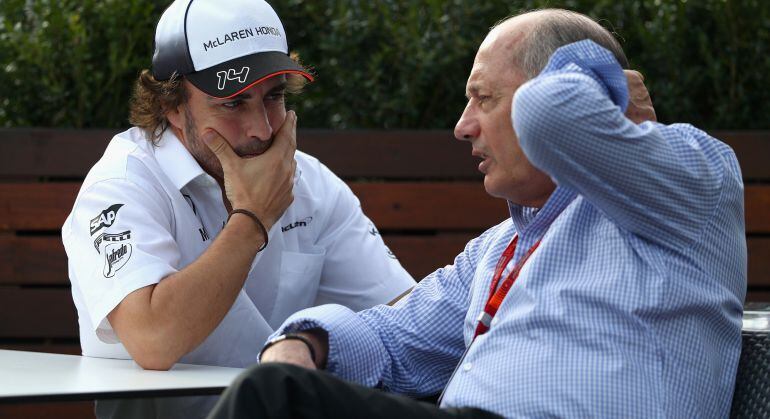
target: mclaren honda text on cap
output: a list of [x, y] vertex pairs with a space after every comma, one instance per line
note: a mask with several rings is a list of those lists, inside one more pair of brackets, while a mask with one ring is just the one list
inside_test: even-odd
[[289, 57], [287, 38], [282, 24], [272, 7], [263, 0], [176, 0], [168, 7], [159, 20], [155, 36], [155, 48], [152, 64], [152, 74], [158, 80], [167, 80], [175, 73], [185, 76], [196, 87], [212, 97], [223, 98], [231, 97], [272, 76], [289, 73], [300, 74], [312, 82], [313, 77]]

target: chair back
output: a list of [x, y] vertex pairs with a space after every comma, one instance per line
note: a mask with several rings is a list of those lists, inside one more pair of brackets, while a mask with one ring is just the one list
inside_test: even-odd
[[742, 350], [738, 367], [730, 418], [752, 418], [763, 419], [770, 418], [770, 303], [752, 303], [747, 305], [744, 311], [742, 334]]

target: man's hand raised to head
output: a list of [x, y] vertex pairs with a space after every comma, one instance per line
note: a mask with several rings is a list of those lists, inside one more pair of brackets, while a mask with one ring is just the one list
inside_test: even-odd
[[633, 70], [623, 70], [628, 80], [629, 100], [628, 107], [625, 116], [637, 124], [647, 121], [657, 121], [656, 114], [648, 91], [644, 83], [644, 77], [640, 72]]
[[296, 165], [294, 157], [296, 149], [296, 113], [289, 111], [271, 146], [262, 154], [256, 157], [242, 158], [234, 152], [227, 141], [217, 131], [209, 130], [202, 135], [202, 139], [220, 161], [224, 175], [224, 192], [233, 209], [246, 209], [253, 212], [268, 230], [280, 217], [293, 201], [293, 181]]

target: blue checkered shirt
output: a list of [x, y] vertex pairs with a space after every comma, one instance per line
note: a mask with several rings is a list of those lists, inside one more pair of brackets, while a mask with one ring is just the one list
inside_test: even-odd
[[[333, 304], [304, 310], [290, 317], [275, 334], [318, 327], [329, 331], [328, 371], [345, 379], [413, 396], [434, 394], [447, 387], [441, 406], [475, 406], [509, 417], [638, 417], [703, 418], [728, 417], [741, 343], [740, 331], [747, 272], [741, 173], [732, 149], [697, 129], [686, 124], [633, 123], [624, 116], [628, 95], [625, 75], [611, 54], [588, 40], [560, 48], [540, 75], [519, 88], [514, 98], [512, 121], [528, 160], [552, 177], [559, 186], [541, 210], [509, 204], [511, 217], [470, 242], [451, 264], [425, 277], [408, 297], [392, 307], [380, 306], [357, 313]], [[541, 245], [528, 260], [488, 330], [471, 344], [477, 319], [489, 295], [489, 287], [498, 258], [517, 232], [520, 237], [514, 263], [541, 237]]]

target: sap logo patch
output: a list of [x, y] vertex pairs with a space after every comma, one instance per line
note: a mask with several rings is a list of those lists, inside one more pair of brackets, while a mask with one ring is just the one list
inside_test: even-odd
[[122, 268], [127, 263], [131, 256], [132, 250], [131, 244], [127, 243], [114, 243], [106, 245], [105, 249], [105, 264], [103, 273], [106, 278], [109, 278], [115, 275], [116, 271]]
[[108, 227], [112, 225], [116, 219], [118, 210], [125, 204], [114, 204], [108, 208], [103, 211], [97, 216], [90, 221], [90, 234], [92, 235], [104, 227]]

